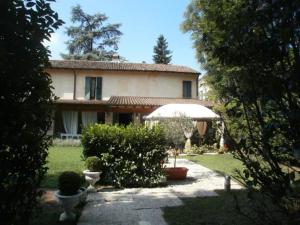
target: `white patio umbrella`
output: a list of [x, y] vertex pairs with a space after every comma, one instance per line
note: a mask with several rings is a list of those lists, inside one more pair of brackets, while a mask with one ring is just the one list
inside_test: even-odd
[[[174, 118], [184, 116], [189, 117], [194, 120], [199, 120], [203, 121], [212, 120], [219, 120], [220, 116], [215, 113], [211, 110], [204, 106], [196, 104], [168, 104], [163, 106], [162, 106], [157, 109], [147, 116], [144, 118], [147, 120], [155, 121], [161, 119]], [[186, 145], [190, 145], [190, 139], [192, 135], [192, 132], [185, 132], [185, 135], [187, 139]], [[223, 132], [221, 132], [221, 138], [220, 143], [222, 147], [223, 145]], [[206, 131], [206, 126], [205, 129]]]
[[196, 120], [212, 120], [219, 119], [219, 116], [211, 110], [204, 106], [196, 104], [169, 104], [162, 106], [157, 109], [147, 116], [145, 118], [148, 120], [153, 120], [166, 118], [170, 118], [179, 117], [183, 115], [187, 117], [189, 117]]

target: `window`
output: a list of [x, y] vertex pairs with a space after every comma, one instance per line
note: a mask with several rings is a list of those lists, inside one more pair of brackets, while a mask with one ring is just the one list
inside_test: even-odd
[[192, 95], [192, 81], [183, 81], [183, 98], [190, 98], [192, 97], [191, 93]]
[[85, 98], [88, 99], [92, 100], [93, 99], [101, 100], [102, 98], [102, 77], [86, 77], [85, 82]]

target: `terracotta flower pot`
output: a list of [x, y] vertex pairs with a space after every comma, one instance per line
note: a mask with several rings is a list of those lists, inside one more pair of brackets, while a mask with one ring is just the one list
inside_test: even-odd
[[164, 168], [163, 170], [166, 174], [167, 179], [170, 180], [182, 180], [186, 179], [187, 174], [188, 170], [186, 167], [170, 167], [168, 168]]

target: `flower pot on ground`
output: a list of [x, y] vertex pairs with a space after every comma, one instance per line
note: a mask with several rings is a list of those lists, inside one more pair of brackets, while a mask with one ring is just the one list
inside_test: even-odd
[[81, 197], [83, 192], [79, 190], [82, 182], [80, 175], [74, 172], [70, 171], [67, 171], [62, 173], [59, 177], [58, 184], [58, 188], [59, 190], [54, 193], [55, 196], [58, 201], [62, 206], [64, 210], [64, 211], [60, 216], [59, 220], [62, 221], [73, 221], [77, 218], [73, 211], [74, 207], [78, 205], [80, 203]]
[[188, 170], [186, 167], [178, 167], [176, 166], [176, 162], [177, 156], [176, 158], [177, 152], [176, 148], [175, 150], [174, 148], [174, 167], [171, 167], [163, 168], [163, 170], [166, 175], [167, 180], [182, 180], [186, 179]]
[[99, 157], [93, 156], [86, 158], [85, 164], [87, 169], [88, 170], [84, 170], [83, 172], [85, 176], [85, 180], [89, 183], [89, 187], [87, 189], [89, 192], [94, 191], [96, 190], [95, 186], [96, 182], [100, 180], [101, 169], [103, 168], [103, 162]]
[[186, 167], [168, 167], [170, 168], [165, 168], [163, 169], [166, 175], [167, 180], [182, 180], [186, 179], [187, 174], [188, 170]]

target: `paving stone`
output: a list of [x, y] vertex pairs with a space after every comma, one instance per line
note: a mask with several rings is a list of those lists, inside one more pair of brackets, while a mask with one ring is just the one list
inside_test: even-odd
[[[167, 187], [157, 188], [139, 188], [117, 189], [102, 189], [98, 192], [89, 194], [87, 203], [78, 222], [78, 225], [167, 225], [164, 220], [162, 208], [165, 207], [179, 206], [183, 204], [180, 198], [189, 197], [194, 197], [217, 196], [216, 189], [224, 189], [224, 177], [202, 166], [185, 159], [177, 159], [177, 165], [189, 168], [187, 180], [183, 181], [171, 181]], [[239, 184], [231, 180], [231, 189], [238, 189], [242, 188]], [[168, 165], [173, 166], [172, 160], [171, 159]]]

